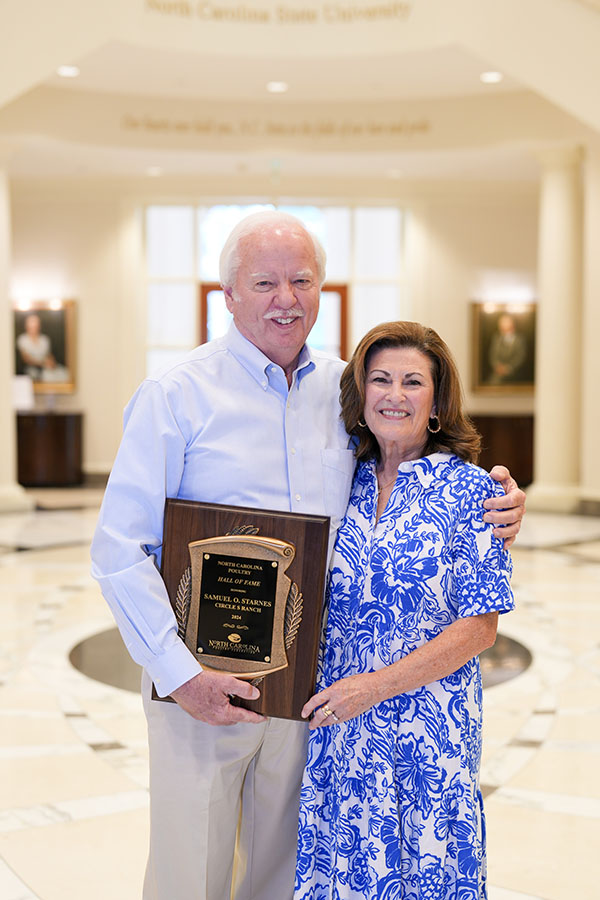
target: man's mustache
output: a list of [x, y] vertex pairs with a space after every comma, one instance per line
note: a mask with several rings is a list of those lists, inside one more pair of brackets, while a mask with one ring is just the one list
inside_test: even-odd
[[275, 309], [268, 312], [263, 316], [264, 319], [281, 318], [299, 318], [304, 316], [305, 314], [302, 309], [293, 308], [286, 310], [279, 310]]

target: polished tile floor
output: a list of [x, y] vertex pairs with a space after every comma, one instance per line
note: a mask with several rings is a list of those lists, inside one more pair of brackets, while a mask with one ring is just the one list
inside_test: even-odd
[[[0, 515], [0, 899], [7, 900], [132, 900], [140, 899], [148, 832], [147, 763], [144, 720], [138, 693], [89, 678], [71, 665], [69, 654], [83, 641], [112, 629], [112, 619], [88, 571], [88, 547], [97, 512], [98, 491], [35, 491], [40, 510], [27, 515]], [[592, 900], [600, 895], [600, 519], [529, 514], [514, 555], [517, 610], [501, 620], [501, 634], [527, 647], [533, 659], [523, 674], [485, 689], [485, 741], [482, 783], [485, 790], [489, 841], [490, 900]], [[110, 682], [124, 684], [117, 652], [106, 659]]]

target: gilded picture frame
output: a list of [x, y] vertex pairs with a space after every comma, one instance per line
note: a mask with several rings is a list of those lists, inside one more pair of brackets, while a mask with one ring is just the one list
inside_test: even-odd
[[76, 382], [76, 301], [71, 299], [58, 300], [37, 300], [24, 304], [15, 304], [13, 308], [14, 334], [15, 375], [28, 375], [32, 378], [34, 391], [38, 394], [66, 394], [75, 392]]
[[472, 388], [475, 393], [506, 395], [533, 392], [535, 385], [536, 303], [492, 302], [476, 302], [471, 303], [472, 381]]

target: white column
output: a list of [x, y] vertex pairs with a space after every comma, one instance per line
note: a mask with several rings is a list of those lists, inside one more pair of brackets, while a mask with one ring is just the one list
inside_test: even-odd
[[[11, 223], [9, 182], [5, 171], [0, 167], [0, 433], [2, 437], [0, 445], [0, 512], [11, 512], [30, 509], [33, 504], [32, 500], [16, 481], [16, 438], [15, 415], [12, 405], [12, 377], [14, 369], [14, 345], [12, 311], [9, 294], [10, 267], [11, 261]], [[0, 155], [0, 166], [4, 163]]]
[[600, 353], [599, 345], [600, 325], [600, 141], [587, 149], [584, 171], [585, 205], [584, 230], [583, 330], [582, 377], [581, 478], [582, 510], [600, 514], [600, 461], [599, 457], [600, 437]]
[[552, 148], [540, 155], [542, 167], [539, 221], [538, 272], [539, 296], [536, 350], [536, 378], [534, 448], [534, 483], [528, 490], [528, 504], [530, 508], [566, 512], [575, 511], [580, 505], [581, 357], [582, 204], [581, 197], [581, 150], [572, 148]]

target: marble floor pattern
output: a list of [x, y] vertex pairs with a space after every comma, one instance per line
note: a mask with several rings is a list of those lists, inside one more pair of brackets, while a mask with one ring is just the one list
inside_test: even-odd
[[[33, 514], [0, 516], [0, 899], [7, 900], [136, 900], [140, 898], [148, 835], [147, 757], [144, 720], [139, 694], [89, 679], [69, 663], [69, 652], [83, 640], [113, 627], [112, 619], [89, 572], [88, 548], [99, 501], [99, 491], [33, 491], [39, 508]], [[600, 892], [600, 519], [529, 514], [514, 555], [517, 610], [501, 620], [501, 633], [525, 645], [533, 655], [532, 665], [518, 677], [486, 689], [482, 783], [486, 799], [489, 852], [490, 900], [593, 900]]]

